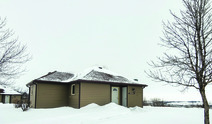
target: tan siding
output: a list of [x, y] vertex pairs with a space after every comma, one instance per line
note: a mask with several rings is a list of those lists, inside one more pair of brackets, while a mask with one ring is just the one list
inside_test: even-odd
[[81, 101], [80, 106], [82, 107], [87, 105], [91, 103], [95, 103], [99, 105], [103, 105], [109, 103], [110, 103], [110, 86], [109, 84], [105, 84], [91, 83], [81, 83], [81, 90], [80, 103]]
[[18, 101], [21, 102], [21, 95], [12, 95], [11, 98], [11, 103], [17, 103]]
[[[138, 86], [128, 86], [128, 107], [132, 107], [137, 106], [143, 107], [143, 88]], [[132, 91], [132, 88], [135, 88], [135, 92]]]
[[39, 108], [51, 108], [55, 107], [68, 106], [68, 85], [60, 84], [48, 84], [40, 83], [38, 84], [37, 85], [37, 92], [36, 107]]
[[0, 102], [2, 102], [2, 95], [0, 95]]
[[35, 108], [35, 104], [36, 90], [36, 85], [34, 84], [35, 85], [31, 85], [30, 88], [30, 107]]
[[69, 105], [70, 107], [79, 108], [79, 84], [75, 84], [75, 95], [72, 95], [71, 92], [71, 85], [73, 84], [70, 84], [69, 87], [69, 94], [68, 92], [69, 96]]

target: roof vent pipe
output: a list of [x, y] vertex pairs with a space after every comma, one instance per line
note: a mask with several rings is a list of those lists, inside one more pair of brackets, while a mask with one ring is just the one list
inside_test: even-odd
[[138, 79], [134, 79], [134, 81], [138, 81]]

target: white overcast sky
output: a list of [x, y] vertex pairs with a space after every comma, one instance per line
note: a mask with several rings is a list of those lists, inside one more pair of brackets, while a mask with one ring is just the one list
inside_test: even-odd
[[[29, 53], [33, 56], [32, 60], [26, 64], [27, 72], [16, 81], [20, 85], [24, 85], [32, 80], [52, 71], [78, 72], [95, 65], [102, 65], [106, 67], [110, 70], [130, 78], [135, 78], [139, 79], [139, 82], [148, 85], [148, 87], [144, 89], [144, 97], [148, 99], [155, 98], [161, 98], [165, 100], [201, 100], [200, 96], [197, 90], [191, 89], [181, 93], [182, 87], [172, 87], [161, 82], [153, 82], [143, 71], [150, 69], [147, 62], [154, 60], [166, 50], [158, 45], [162, 36], [162, 20], [166, 21], [172, 19], [169, 11], [170, 9], [177, 13], [182, 6], [181, 0], [157, 0], [153, 1], [147, 0], [35, 0], [0, 0], [0, 15], [2, 18], [7, 17], [7, 27], [13, 29], [20, 42], [27, 44]], [[207, 88], [208, 93], [207, 97], [212, 103], [212, 90], [212, 85]]]

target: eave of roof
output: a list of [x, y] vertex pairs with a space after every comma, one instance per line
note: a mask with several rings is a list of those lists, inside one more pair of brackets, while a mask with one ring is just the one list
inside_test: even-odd
[[41, 83], [49, 83], [62, 84], [68, 84], [70, 82], [62, 82], [56, 81], [52, 81], [40, 80], [36, 79], [32, 81], [31, 82], [26, 84], [27, 87], [29, 87], [34, 84]]
[[78, 82], [82, 82], [95, 83], [105, 84], [118, 85], [124, 86], [124, 85], [139, 86], [146, 87], [148, 86], [144, 84], [134, 83], [130, 83], [116, 82], [112, 82], [102, 81], [88, 80], [78, 79], [80, 80], [76, 80], [68, 82], [63, 82], [49, 81], [38, 80], [34, 80], [26, 85], [28, 86], [28, 87], [33, 84], [42, 83], [47, 83], [62, 84], [69, 84]]
[[23, 95], [20, 93], [0, 93], [0, 95]]
[[[114, 82], [100, 81], [86, 80], [81, 79], [76, 81], [83, 82], [96, 83], [101, 83], [115, 85], [123, 85], [121, 86], [126, 85], [139, 86], [146, 87], [148, 86], [144, 84], [134, 83], [128, 83], [118, 82]], [[71, 81], [70, 83], [72, 83]]]

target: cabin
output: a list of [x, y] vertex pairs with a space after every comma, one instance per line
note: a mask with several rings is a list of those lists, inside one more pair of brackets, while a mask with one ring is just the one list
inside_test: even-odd
[[22, 94], [17, 92], [18, 91], [14, 91], [12, 88], [5, 86], [0, 85], [0, 103], [6, 103], [4, 104], [13, 103], [18, 103], [16, 102], [21, 101]]
[[48, 74], [34, 80], [27, 84], [27, 87], [29, 87], [29, 91], [30, 107], [35, 108], [51, 108], [64, 106], [68, 106], [76, 108], [80, 108], [87, 105], [91, 103], [95, 103], [99, 105], [104, 105], [113, 102], [120, 105], [127, 107], [131, 107], [138, 106], [143, 107], [143, 89], [148, 85], [138, 83], [138, 81], [128, 79], [120, 75], [110, 71], [102, 67], [94, 67], [85, 70], [85, 71], [76, 74], [64, 72], [60, 72], [56, 71], [48, 73]]

